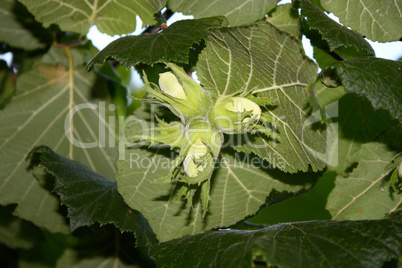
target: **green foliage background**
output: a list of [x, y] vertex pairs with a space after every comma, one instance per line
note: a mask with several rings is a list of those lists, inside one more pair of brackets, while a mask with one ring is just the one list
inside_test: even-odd
[[[298, 0], [281, 6], [274, 0], [229, 1], [123, 0], [78, 1], [56, 0], [39, 1], [1, 0], [0, 5], [0, 53], [12, 52], [13, 58], [11, 66], [0, 60], [0, 267], [258, 267], [368, 267], [397, 266], [401, 261], [401, 177], [401, 157], [395, 157], [401, 150], [402, 62], [378, 58], [365, 38], [381, 42], [401, 40], [402, 18], [402, 1], [344, 0]], [[158, 74], [165, 71], [162, 62], [175, 62], [189, 71], [196, 71], [201, 84], [209, 93], [221, 96], [240, 91], [251, 91], [257, 98], [274, 98], [274, 104], [263, 111], [275, 120], [280, 139], [279, 145], [263, 135], [251, 134], [247, 137], [259, 148], [240, 141], [222, 151], [221, 158], [231, 163], [238, 161], [244, 165], [220, 167], [212, 177], [210, 208], [206, 218], [201, 218], [201, 200], [196, 194], [192, 212], [184, 213], [184, 201], [173, 201], [179, 183], [154, 185], [153, 181], [167, 174], [167, 169], [155, 165], [132, 168], [130, 154], [155, 161], [169, 160], [173, 157], [170, 150], [132, 147], [126, 148], [124, 142], [139, 129], [138, 118], [153, 125], [150, 107], [127, 98], [131, 93], [131, 67], [146, 73], [151, 82], [157, 83]], [[100, 31], [111, 35], [131, 33], [136, 27], [135, 15], [140, 17], [148, 33], [117, 39], [100, 52], [85, 38], [90, 26], [96, 25]], [[158, 28], [171, 11], [193, 15], [195, 19], [176, 22], [166, 29]], [[310, 39], [314, 50], [314, 61], [305, 56], [301, 43], [302, 35]], [[72, 138], [94, 146], [80, 148], [71, 143]], [[247, 165], [244, 159], [253, 159], [266, 166]], [[160, 117], [170, 118], [166, 111], [157, 107], [156, 112]], [[343, 25], [336, 23], [325, 12], [333, 12]], [[165, 5], [169, 11], [160, 12]]]

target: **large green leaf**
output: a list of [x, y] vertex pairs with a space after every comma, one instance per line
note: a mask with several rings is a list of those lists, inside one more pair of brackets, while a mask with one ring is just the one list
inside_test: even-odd
[[[311, 173], [290, 175], [277, 170], [273, 170], [271, 165], [255, 156], [236, 153], [232, 151], [225, 151], [222, 155], [211, 180], [211, 199], [206, 217], [202, 219], [202, 203], [197, 193], [194, 199], [193, 207], [189, 214], [185, 212], [186, 200], [174, 201], [182, 183], [176, 182], [169, 184], [154, 183], [154, 180], [166, 176], [169, 172], [172, 159], [176, 156], [174, 152], [163, 148], [157, 149], [137, 148], [140, 144], [130, 144], [135, 146], [122, 150], [117, 163], [118, 171], [116, 177], [119, 192], [130, 207], [141, 212], [148, 221], [151, 227], [160, 241], [165, 241], [191, 234], [196, 234], [213, 228], [226, 227], [236, 223], [248, 216], [256, 213], [261, 206], [293, 196], [297, 192], [302, 191], [309, 187], [316, 178], [317, 174]], [[130, 117], [127, 122], [126, 129], [126, 137], [142, 131], [147, 128], [146, 122], [135, 117]], [[146, 115], [143, 110], [138, 113]], [[131, 146], [123, 143], [122, 146]]]
[[298, 38], [301, 38], [301, 28], [302, 28], [300, 19], [297, 8], [290, 4], [283, 4], [285, 5], [280, 5], [275, 8], [271, 13], [270, 11], [267, 21], [274, 25], [279, 29], [283, 31], [287, 32], [293, 35]]
[[156, 24], [154, 14], [162, 9], [166, 5], [166, 0], [139, 0], [135, 1], [127, 0], [113, 1], [109, 0], [93, 1], [83, 1], [77, 0], [73, 1], [63, 0], [38, 0], [34, 1], [28, 0], [18, 0], [22, 3], [27, 6], [28, 10], [35, 16], [36, 20], [40, 21], [46, 27], [52, 24], [57, 24], [64, 31], [70, 31], [79, 33], [83, 35], [87, 34], [89, 27], [95, 24], [100, 31], [112, 35], [119, 35], [134, 32], [136, 25], [135, 15], [139, 15], [144, 24]]
[[56, 182], [53, 191], [59, 195], [62, 203], [68, 207], [68, 216], [70, 219], [70, 228], [74, 230], [79, 227], [91, 225], [97, 223], [104, 225], [109, 223], [113, 224], [122, 231], [132, 232], [136, 234], [138, 243], [142, 245], [155, 243], [155, 238], [146, 221], [141, 214], [136, 211], [132, 210], [126, 205], [116, 189], [116, 182], [106, 179], [80, 163], [63, 157], [55, 153], [46, 146], [41, 146], [34, 149], [30, 155], [33, 164], [38, 165], [42, 167], [56, 178]]
[[277, 2], [276, 0], [248, 0], [250, 1], [236, 0], [229, 1], [221, 0], [196, 0], [192, 1], [174, 0], [169, 0], [168, 7], [174, 11], [180, 12], [186, 15], [192, 15], [196, 18], [200, 18], [216, 16], [223, 16], [227, 17], [231, 26], [241, 25], [253, 23], [258, 20], [263, 19], [266, 14], [272, 9], [274, 8]]
[[88, 70], [94, 63], [99, 64], [104, 62], [106, 58], [111, 57], [120, 62], [126, 68], [142, 63], [150, 65], [160, 62], [169, 62], [188, 63], [189, 51], [193, 44], [201, 42], [202, 39], [207, 37], [208, 29], [221, 26], [224, 18], [218, 17], [205, 19], [195, 20], [189, 20], [179, 21], [173, 24], [163, 31], [152, 35], [129, 36], [118, 39], [112, 42], [95, 56], [87, 65]]
[[383, 218], [385, 214], [394, 212], [402, 202], [402, 196], [395, 192], [390, 184], [390, 180], [387, 177], [388, 173], [384, 173], [384, 169], [396, 154], [394, 151], [388, 149], [386, 145], [372, 142], [367, 144], [362, 145], [361, 149], [352, 155], [348, 160], [350, 162], [357, 162], [358, 166], [353, 171], [346, 179], [339, 175], [335, 181], [335, 186], [328, 197], [327, 204], [327, 208], [331, 214], [332, 219], [341, 220], [378, 219]]
[[402, 26], [402, 2], [397, 0], [383, 0], [379, 1], [365, 0], [321, 0], [321, 4], [327, 11], [335, 14], [345, 26], [350, 27], [354, 30], [374, 41], [386, 42], [399, 40], [402, 36], [401, 32]]
[[[113, 126], [109, 125], [110, 113], [107, 104], [104, 100], [97, 98], [104, 87], [104, 83], [95, 83], [98, 78], [93, 72], [88, 74], [82, 66], [73, 64], [75, 59], [69, 48], [64, 48], [69, 64], [66, 68], [63, 64], [52, 65], [38, 64], [31, 70], [20, 75], [17, 81], [17, 93], [12, 100], [0, 114], [0, 203], [4, 205], [12, 203], [18, 203], [15, 214], [51, 231], [68, 232], [68, 227], [65, 222], [65, 218], [57, 212], [59, 205], [58, 199], [42, 187], [38, 181], [27, 172], [28, 163], [24, 160], [29, 152], [35, 145], [44, 144], [50, 146], [59, 153], [84, 163], [106, 177], [112, 178], [115, 172], [114, 161], [116, 153], [114, 146], [114, 131]], [[69, 142], [75, 138], [75, 144]]]
[[[374, 51], [367, 41], [362, 36], [346, 27], [341, 25], [330, 18], [319, 8], [311, 3], [309, 0], [301, 0], [301, 4], [302, 16], [306, 16], [309, 28], [317, 30], [321, 34], [321, 38], [325, 40], [328, 43], [330, 51], [338, 50], [340, 51], [336, 51], [346, 58], [361, 56], [374, 56]], [[353, 51], [346, 51], [352, 47]]]
[[263, 135], [257, 135], [250, 137], [245, 137], [246, 142], [236, 146], [236, 150], [248, 153], [254, 153], [270, 162], [276, 167], [288, 172], [307, 171], [310, 165], [314, 171], [322, 169], [325, 165], [321, 154], [325, 155], [327, 147], [327, 133], [315, 124], [320, 120], [314, 117], [309, 117], [309, 107], [308, 94], [305, 87], [316, 79], [317, 73], [317, 67], [313, 62], [303, 55], [300, 42], [289, 34], [279, 31], [269, 23], [262, 22], [246, 27], [232, 27], [213, 30], [208, 40], [206, 48], [201, 53], [197, 67], [197, 75], [205, 89], [219, 95], [225, 95], [240, 91], [250, 90], [259, 96], [269, 97], [275, 100], [266, 113], [273, 118], [280, 138], [279, 142], [268, 138]]
[[154, 248], [151, 253], [160, 267], [251, 267], [253, 259], [266, 263], [266, 267], [381, 267], [387, 260], [398, 259], [401, 253], [401, 216], [393, 219], [366, 221], [345, 221], [341, 222], [329, 221], [318, 221], [294, 223], [286, 223], [272, 226], [264, 229], [253, 231], [223, 230], [190, 236], [160, 244]]
[[32, 15], [28, 12], [24, 6], [15, 0], [4, 0], [0, 2], [0, 21], [2, 22], [0, 28], [0, 41], [5, 42], [13, 47], [19, 48], [23, 48], [27, 50], [32, 50], [44, 47], [51, 42], [50, 34], [37, 22], [34, 19]]
[[402, 116], [402, 108], [401, 110], [402, 96], [401, 92], [402, 84], [402, 62], [370, 57], [363, 57], [340, 62], [331, 65], [324, 69], [322, 75], [322, 79], [325, 84], [332, 84], [336, 85], [340, 83], [344, 86], [347, 92], [351, 92], [367, 98], [372, 104], [375, 109], [385, 109], [389, 110], [392, 116], [401, 120]]

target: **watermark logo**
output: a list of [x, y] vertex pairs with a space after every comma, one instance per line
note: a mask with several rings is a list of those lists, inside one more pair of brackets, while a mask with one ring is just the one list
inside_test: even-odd
[[[163, 160], [158, 160], [142, 157], [137, 153], [126, 154], [128, 148], [145, 148], [150, 144], [158, 144], [157, 135], [161, 134], [154, 130], [159, 124], [155, 116], [159, 105], [150, 105], [150, 118], [145, 119], [135, 114], [127, 118], [113, 115], [116, 108], [113, 104], [108, 105], [104, 102], [99, 102], [99, 104], [85, 103], [74, 106], [67, 114], [64, 124], [65, 135], [73, 146], [86, 149], [98, 147], [116, 148], [119, 153], [119, 160], [128, 160], [131, 168], [150, 168], [156, 171], [159, 167], [168, 169], [171, 164], [171, 160], [177, 156], [177, 152], [172, 151], [171, 155]], [[305, 153], [322, 161], [329, 165], [334, 166], [338, 165], [338, 124], [335, 120], [338, 116], [338, 103], [334, 102], [323, 109], [312, 114], [302, 124], [298, 133], [294, 133], [286, 124], [286, 117], [274, 117], [272, 121], [265, 126], [277, 132], [279, 125], [283, 126], [282, 131], [287, 133], [278, 133], [282, 137], [293, 136], [298, 142]], [[229, 147], [243, 146], [247, 147], [247, 151], [265, 151], [266, 156], [262, 158], [255, 156], [235, 152], [232, 158], [221, 157], [217, 159], [216, 167], [229, 167], [227, 166], [242, 167], [246, 165], [251, 165], [269, 169], [277, 167], [284, 169], [287, 162], [281, 154], [275, 153], [286, 139], [278, 140], [274, 138], [266, 137], [262, 139], [255, 135], [246, 132], [239, 134], [225, 134], [223, 144], [220, 145], [222, 149]], [[90, 119], [92, 128], [88, 127], [88, 138], [78, 134], [76, 129], [77, 121], [84, 125], [88, 125]], [[177, 135], [170, 141], [174, 144], [180, 144], [184, 138]], [[132, 137], [138, 135], [147, 136], [147, 142], [140, 139], [133, 140]], [[313, 131], [319, 131], [321, 135], [312, 135]], [[225, 121], [229, 124], [234, 121], [229, 118]], [[326, 124], [322, 123], [324, 114]], [[91, 117], [86, 116], [91, 113]]]

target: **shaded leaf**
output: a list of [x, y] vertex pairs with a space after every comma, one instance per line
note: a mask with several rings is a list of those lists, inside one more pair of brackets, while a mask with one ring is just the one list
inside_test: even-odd
[[[359, 56], [374, 56], [374, 51], [368, 42], [359, 34], [341, 25], [330, 18], [319, 8], [311, 3], [309, 0], [302, 0], [300, 5], [302, 12], [301, 14], [307, 18], [306, 22], [309, 28], [317, 30], [321, 35], [322, 38], [328, 43], [330, 52], [335, 50], [345, 58], [351, 58]], [[352, 51], [348, 51], [351, 47]]]
[[142, 245], [155, 243], [155, 238], [145, 219], [137, 211], [131, 210], [124, 202], [116, 188], [116, 182], [106, 179], [80, 163], [63, 157], [55, 153], [46, 146], [35, 147], [30, 156], [32, 162], [42, 167], [56, 178], [56, 182], [53, 191], [59, 195], [62, 203], [68, 207], [68, 216], [70, 219], [70, 226], [72, 230], [97, 223], [104, 225], [110, 223], [114, 225], [124, 232], [132, 232], [136, 234], [138, 243]]
[[200, 55], [197, 67], [197, 75], [203, 87], [216, 95], [225, 95], [240, 91], [251, 91], [261, 97], [268, 97], [276, 100], [265, 112], [273, 119], [276, 130], [280, 137], [279, 141], [270, 139], [263, 135], [245, 136], [245, 142], [236, 145], [235, 149], [243, 152], [256, 154], [274, 165], [287, 172], [307, 171], [310, 165], [315, 172], [326, 166], [320, 154], [325, 154], [327, 143], [327, 132], [315, 124], [320, 120], [309, 115], [309, 105], [308, 94], [305, 87], [316, 79], [317, 71], [316, 65], [302, 54], [300, 42], [289, 34], [279, 31], [269, 23], [262, 22], [246, 27], [234, 27], [218, 29], [212, 31], [205, 48]]
[[152, 25], [156, 23], [154, 14], [162, 9], [166, 5], [166, 0], [144, 0], [132, 1], [128, 0], [114, 1], [109, 0], [95, 1], [79, 1], [57, 0], [39, 0], [35, 1], [25, 0], [18, 0], [22, 3], [27, 6], [28, 10], [35, 16], [36, 20], [40, 21], [46, 27], [52, 24], [56, 24], [64, 31], [76, 32], [83, 35], [87, 34], [89, 27], [95, 24], [101, 32], [111, 35], [119, 35], [129, 33], [134, 31], [136, 27], [136, 21], [135, 16], [139, 15], [144, 24], [148, 24]]
[[402, 36], [401, 32], [402, 26], [402, 2], [393, 0], [373, 1], [369, 0], [321, 0], [321, 4], [327, 11], [335, 14], [345, 26], [350, 27], [354, 30], [374, 41], [386, 42], [399, 40]]
[[[121, 152], [117, 163], [118, 171], [116, 178], [118, 185], [118, 190], [127, 204], [132, 208], [141, 212], [148, 221], [151, 227], [160, 241], [165, 241], [191, 234], [196, 234], [214, 228], [230, 226], [257, 212], [261, 206], [288, 198], [301, 191], [305, 190], [315, 181], [317, 174], [308, 173], [291, 175], [277, 170], [272, 170], [272, 165], [255, 156], [241, 154], [230, 151], [222, 153], [211, 180], [211, 197], [207, 214], [203, 220], [202, 215], [202, 203], [198, 192], [194, 197], [193, 207], [189, 214], [185, 212], [186, 200], [174, 200], [179, 193], [182, 183], [178, 182], [167, 184], [154, 183], [154, 179], [159, 179], [169, 174], [172, 159], [176, 156], [175, 152], [164, 148], [154, 149], [138, 148], [141, 144], [124, 143], [120, 146], [127, 146], [126, 150]], [[143, 119], [132, 117], [127, 120], [125, 137], [129, 137], [148, 128], [148, 123]], [[137, 114], [149, 115], [144, 119], [150, 119], [149, 112], [143, 107]]]
[[40, 241], [42, 238], [40, 229], [29, 222], [23, 220], [11, 214], [11, 208], [7, 207], [0, 206], [0, 242], [10, 248], [15, 249], [29, 249], [34, 247], [36, 241]]
[[92, 228], [83, 235], [81, 234], [78, 242], [65, 250], [61, 256], [57, 259], [56, 268], [71, 267], [77, 268], [98, 267], [112, 268], [129, 267], [155, 267], [154, 262], [150, 259], [145, 259], [140, 250], [133, 246], [135, 243], [133, 236], [130, 234], [125, 233], [121, 234], [117, 229], [109, 228], [106, 226], [102, 228]]
[[363, 57], [336, 63], [329, 66], [322, 71], [322, 80], [326, 85], [335, 80], [341, 82], [347, 92], [351, 92], [367, 98], [372, 104], [375, 109], [387, 109], [394, 118], [401, 119], [402, 115], [402, 110], [400, 105], [402, 102], [402, 96], [401, 92], [402, 84], [402, 62], [370, 57]]
[[236, 0], [229, 1], [221, 0], [197, 0], [193, 1], [173, 0], [169, 0], [168, 7], [174, 11], [180, 12], [186, 15], [193, 15], [195, 19], [216, 16], [225, 16], [229, 21], [229, 25], [233, 26], [253, 23], [258, 20], [263, 19], [268, 12], [276, 6], [277, 0], [252, 0], [248, 1]]
[[301, 33], [301, 29], [302, 27], [300, 19], [297, 8], [296, 8], [291, 4], [283, 4], [285, 5], [280, 5], [276, 7], [273, 11], [269, 13], [269, 18], [266, 20], [275, 26], [279, 29], [285, 32], [289, 33], [298, 38], [301, 39], [302, 34]]
[[[60, 64], [51, 66], [43, 64], [38, 64], [31, 70], [20, 75], [17, 81], [17, 93], [12, 100], [0, 114], [0, 162], [0, 203], [4, 205], [12, 203], [18, 203], [15, 214], [53, 232], [68, 232], [68, 227], [65, 222], [65, 218], [57, 212], [59, 205], [59, 199], [40, 186], [39, 182], [27, 172], [27, 164], [25, 159], [29, 151], [39, 144], [45, 144], [52, 147], [55, 151], [88, 165], [106, 177], [113, 177], [115, 170], [114, 161], [116, 153], [114, 146], [115, 139], [113, 125], [109, 125], [110, 113], [106, 102], [99, 97], [105, 85], [95, 83], [98, 78], [94, 73], [88, 74], [83, 67], [74, 65], [74, 59], [70, 49], [66, 48], [65, 53], [69, 63], [68, 69]], [[74, 144], [69, 142], [75, 138]]]
[[12, 71], [12, 70], [8, 68], [6, 62], [1, 60], [0, 61], [0, 109], [3, 109], [10, 100], [15, 92], [15, 86], [13, 83], [13, 79], [15, 79], [15, 75]]
[[332, 219], [341, 220], [382, 219], [385, 214], [394, 212], [402, 202], [402, 196], [394, 191], [388, 177], [389, 172], [384, 173], [384, 169], [395, 154], [392, 150], [388, 149], [386, 145], [372, 142], [367, 144], [362, 145], [360, 150], [354, 153], [348, 160], [350, 162], [357, 162], [358, 166], [353, 171], [346, 179], [339, 175], [335, 181], [335, 186], [328, 198], [327, 204], [327, 208], [331, 214]]
[[247, 267], [251, 266], [253, 259], [262, 260], [270, 267], [381, 267], [384, 262], [399, 258], [401, 251], [401, 216], [393, 219], [366, 221], [345, 221], [341, 222], [329, 221], [319, 221], [279, 224], [260, 230], [250, 231], [227, 230], [208, 232], [167, 242], [154, 247], [151, 253], [160, 267], [180, 266], [193, 267]]
[[0, 26], [0, 41], [4, 42], [15, 48], [22, 48], [28, 50], [33, 50], [46, 47], [52, 40], [50, 34], [42, 27], [40, 23], [36, 22], [33, 17], [23, 5], [16, 0], [2, 0], [0, 3], [0, 21], [2, 22]]
[[216, 17], [207, 19], [193, 20], [185, 20], [176, 22], [160, 33], [150, 35], [130, 36], [119, 38], [111, 43], [97, 54], [87, 65], [87, 69], [91, 69], [93, 64], [100, 64], [110, 57], [120, 62], [126, 68], [142, 63], [150, 65], [160, 62], [167, 62], [188, 63], [189, 51], [193, 44], [201, 42], [207, 35], [210, 28], [218, 27], [222, 25], [223, 21], [223, 17]]

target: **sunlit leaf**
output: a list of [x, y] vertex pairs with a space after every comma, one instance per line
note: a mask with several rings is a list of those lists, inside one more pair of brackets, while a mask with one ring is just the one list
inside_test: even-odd
[[317, 126], [318, 118], [310, 117], [308, 95], [305, 87], [316, 79], [317, 67], [313, 62], [303, 55], [300, 49], [300, 42], [289, 34], [279, 31], [268, 23], [263, 22], [246, 27], [233, 27], [211, 31], [206, 47], [201, 54], [197, 66], [197, 75], [205, 89], [219, 95], [225, 95], [240, 91], [251, 91], [261, 97], [269, 97], [275, 100], [266, 113], [273, 118], [276, 130], [280, 137], [279, 141], [272, 140], [263, 135], [257, 135], [245, 138], [247, 141], [235, 146], [236, 150], [257, 155], [283, 170], [288, 172], [307, 171], [310, 165], [314, 171], [322, 169], [325, 165], [324, 161], [327, 142], [327, 134], [324, 126]]
[[327, 11], [335, 14], [345, 26], [350, 27], [354, 30], [374, 41], [386, 42], [399, 40], [402, 36], [401, 32], [402, 26], [402, 2], [395, 0], [383, 0], [379, 1], [365, 0], [321, 0], [321, 4]]
[[228, 1], [222, 0], [196, 0], [192, 1], [174, 0], [169, 0], [168, 7], [174, 11], [180, 12], [186, 15], [193, 15], [195, 19], [200, 18], [216, 16], [223, 16], [227, 17], [231, 26], [241, 25], [253, 23], [258, 20], [263, 19], [266, 14], [272, 9], [274, 8], [277, 2], [276, 0], [251, 0], [247, 1], [237, 0]]
[[52, 24], [57, 24], [62, 30], [67, 31], [76, 32], [83, 35], [87, 34], [89, 27], [95, 24], [100, 31], [109, 35], [124, 34], [129, 33], [134, 31], [136, 27], [136, 16], [139, 15], [144, 24], [156, 24], [154, 14], [162, 9], [166, 5], [166, 0], [141, 0], [133, 1], [127, 0], [113, 1], [109, 0], [93, 1], [44, 0], [38, 0], [34, 1], [26, 0], [18, 0], [22, 3], [27, 6], [28, 10], [35, 16], [36, 20], [42, 23], [46, 27]]

